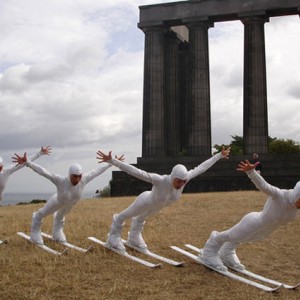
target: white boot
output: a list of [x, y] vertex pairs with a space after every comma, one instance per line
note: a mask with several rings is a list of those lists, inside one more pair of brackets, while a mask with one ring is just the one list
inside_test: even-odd
[[144, 250], [148, 249], [147, 248], [147, 245], [144, 240], [141, 233], [143, 229], [145, 222], [140, 222], [133, 218], [132, 220], [131, 227], [130, 231], [128, 235], [128, 241], [127, 241], [129, 245], [140, 248]]
[[236, 254], [236, 252], [235, 250], [237, 245], [226, 241], [220, 250], [220, 257], [222, 261], [226, 266], [242, 270], [245, 270], [245, 267], [240, 261]]
[[122, 224], [119, 223], [117, 219], [118, 215], [116, 214], [114, 214], [110, 232], [109, 232], [108, 236], [107, 243], [110, 247], [114, 248], [122, 252], [125, 252], [126, 250], [121, 238], [121, 232], [125, 222]]
[[211, 234], [204, 247], [202, 253], [199, 254], [199, 258], [206, 264], [216, 269], [223, 271], [228, 271], [227, 267], [225, 267], [220, 258], [218, 253], [223, 243], [221, 242], [217, 242], [216, 238], [220, 232], [214, 231]]
[[63, 231], [64, 224], [65, 220], [64, 216], [60, 216], [57, 212], [55, 213], [54, 214], [53, 221], [52, 238], [55, 241], [62, 243], [66, 243], [66, 237]]
[[39, 212], [34, 212], [32, 215], [32, 222], [31, 226], [30, 237], [31, 241], [37, 244], [43, 245], [44, 243], [41, 233], [41, 229], [42, 217]]

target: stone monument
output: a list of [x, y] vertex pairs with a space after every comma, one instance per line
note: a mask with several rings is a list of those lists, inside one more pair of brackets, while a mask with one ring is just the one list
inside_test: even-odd
[[[251, 157], [252, 153], [257, 152], [264, 163], [264, 177], [271, 183], [283, 188], [293, 187], [300, 177], [300, 155], [279, 156], [269, 155], [267, 147], [268, 133], [268, 113], [264, 25], [271, 17], [300, 14], [300, 0], [274, 0], [270, 1], [254, 0], [245, 1], [235, 0], [192, 0], [160, 4], [141, 6], [138, 26], [145, 34], [143, 110], [142, 157], [137, 158], [137, 167], [144, 170], [161, 174], [168, 174], [176, 163], [182, 163], [189, 169], [194, 167], [211, 156], [212, 147], [211, 140], [210, 83], [208, 29], [212, 30], [216, 22], [240, 20], [244, 27], [244, 47], [243, 120], [244, 156], [231, 156], [229, 161], [220, 161], [207, 172], [190, 182], [184, 192], [223, 191], [255, 188], [246, 175], [236, 172], [236, 166], [239, 161]], [[115, 171], [111, 183], [111, 196], [134, 195], [152, 186], [119, 171]]]

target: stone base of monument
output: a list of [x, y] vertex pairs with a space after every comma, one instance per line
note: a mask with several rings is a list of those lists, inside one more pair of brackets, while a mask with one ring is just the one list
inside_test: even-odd
[[[184, 189], [184, 193], [190, 193], [222, 191], [256, 190], [255, 186], [247, 176], [242, 172], [236, 170], [238, 163], [243, 160], [247, 159], [251, 161], [251, 155], [236, 156], [232, 155], [229, 160], [221, 160], [206, 172], [191, 180]], [[268, 183], [278, 187], [288, 189], [293, 188], [296, 182], [300, 180], [300, 154], [282, 155], [277, 155], [265, 154], [259, 156], [263, 166], [262, 175]], [[194, 168], [209, 157], [197, 157], [155, 158], [138, 158], [137, 163], [132, 165], [148, 172], [162, 174], [170, 174], [173, 166], [180, 163], [185, 165], [189, 169]], [[152, 186], [150, 184], [135, 178], [121, 171], [113, 171], [112, 175], [112, 179], [110, 183], [111, 192], [111, 196], [128, 196], [137, 195], [146, 190], [150, 190]]]

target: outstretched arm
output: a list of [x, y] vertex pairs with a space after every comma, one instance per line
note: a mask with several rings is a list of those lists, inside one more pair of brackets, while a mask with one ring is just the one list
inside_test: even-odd
[[281, 190], [265, 181], [263, 177], [256, 172], [255, 169], [256, 165], [260, 163], [259, 162], [252, 164], [247, 160], [243, 161], [245, 162], [241, 161], [238, 165], [237, 170], [240, 171], [245, 172], [247, 175], [255, 185], [257, 189], [274, 198], [279, 194]]
[[[108, 155], [98, 150], [97, 155], [99, 155], [95, 158], [99, 159], [99, 163], [108, 163], [104, 166], [102, 166], [95, 169], [90, 172], [84, 176], [85, 184], [86, 184], [95, 178], [103, 173], [109, 168], [111, 167], [111, 162], [110, 160], [112, 159], [111, 152], [111, 150]], [[116, 159], [122, 161], [124, 160], [124, 155], [123, 155], [119, 157], [115, 156]]]
[[[14, 162], [18, 164], [18, 165], [20, 164], [24, 164], [27, 160], [27, 153], [25, 152], [23, 156], [23, 157], [18, 155], [18, 154], [15, 153], [14, 155], [16, 156], [12, 157], [13, 161]], [[41, 147], [41, 149], [39, 153], [37, 154], [44, 155], [50, 155], [51, 151], [52, 150], [50, 146], [45, 146], [47, 147]], [[30, 159], [30, 158], [28, 159], [33, 160], [35, 159]]]
[[50, 155], [51, 151], [52, 150], [50, 146], [45, 146], [47, 147], [41, 147], [41, 150], [35, 154], [32, 155], [27, 158], [31, 161], [34, 161], [40, 157], [42, 155]]
[[230, 147], [226, 149], [227, 148], [223, 147], [221, 152], [220, 152], [216, 154], [210, 158], [203, 162], [199, 165], [193, 169], [189, 171], [189, 180], [205, 172], [210, 168], [219, 160], [222, 158], [227, 159], [229, 158], [230, 151]]
[[112, 157], [112, 154], [110, 150], [108, 154], [106, 154], [99, 150], [97, 153], [97, 158], [99, 161], [99, 163], [106, 162], [110, 163], [126, 173], [144, 181], [148, 182], [152, 184], [153, 184], [153, 179], [151, 174], [142, 170], [139, 169], [131, 165], [124, 162], [124, 154], [119, 157], [115, 156], [115, 158]]
[[[19, 156], [16, 152], [14, 157], [12, 157], [13, 161], [13, 163], [17, 163], [17, 165], [12, 165], [7, 168], [6, 167], [6, 171], [10, 173], [10, 174], [24, 167], [24, 165], [27, 161], [27, 155], [25, 152], [23, 156]], [[41, 150], [35, 154], [32, 155], [28, 157], [28, 160], [33, 161], [40, 157], [42, 155], [50, 155], [51, 151], [51, 147], [49, 146], [45, 146], [47, 147], [41, 147]]]
[[[12, 157], [13, 161], [13, 163], [17, 163], [16, 165], [12, 165], [6, 168], [6, 172], [8, 172], [8, 174], [11, 174], [15, 172], [24, 167], [26, 162], [27, 162], [27, 156], [26, 151], [23, 156], [21, 156], [15, 153], [15, 156]], [[42, 155], [50, 155], [51, 151], [51, 147], [49, 146], [45, 147], [41, 147], [41, 150], [38, 152], [28, 157], [28, 160], [33, 161], [37, 159]]]
[[32, 170], [46, 178], [55, 184], [56, 184], [60, 177], [61, 176], [52, 173], [47, 170], [41, 166], [35, 163], [31, 162], [31, 161], [28, 157], [27, 159], [26, 151], [23, 156], [21, 156], [17, 154], [13, 157], [12, 156], [13, 162], [17, 163], [16, 167], [22, 166], [26, 165], [26, 166], [31, 168]]

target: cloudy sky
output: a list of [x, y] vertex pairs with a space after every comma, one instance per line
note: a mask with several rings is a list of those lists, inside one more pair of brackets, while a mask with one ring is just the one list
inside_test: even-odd
[[[144, 34], [137, 26], [139, 19], [139, 6], [172, 1], [144, 0], [114, 0], [106, 1], [84, 0], [53, 0], [49, 1], [31, 0], [8, 0], [0, 2], [0, 101], [1, 107], [0, 130], [0, 153], [6, 166], [10, 164], [13, 153], [36, 152], [43, 146], [52, 145], [52, 156], [43, 157], [37, 161], [47, 169], [58, 174], [66, 175], [69, 165], [74, 162], [80, 163], [87, 172], [97, 166], [96, 151], [100, 149], [107, 151], [112, 150], [116, 154], [124, 153], [128, 163], [136, 163], [136, 158], [141, 156]], [[265, 26], [268, 82], [268, 102], [269, 136], [280, 138], [290, 138], [299, 142], [300, 138], [299, 122], [300, 116], [300, 20], [298, 16], [272, 18]], [[232, 134], [242, 135], [242, 116], [243, 102], [242, 98], [243, 66], [243, 27], [240, 21], [215, 24], [214, 28], [209, 29], [211, 84], [212, 134], [213, 144], [230, 143]], [[20, 192], [53, 192], [56, 188], [47, 180], [26, 168], [10, 176], [5, 193]], [[87, 185], [86, 191], [91, 191], [108, 186], [113, 168]]]

